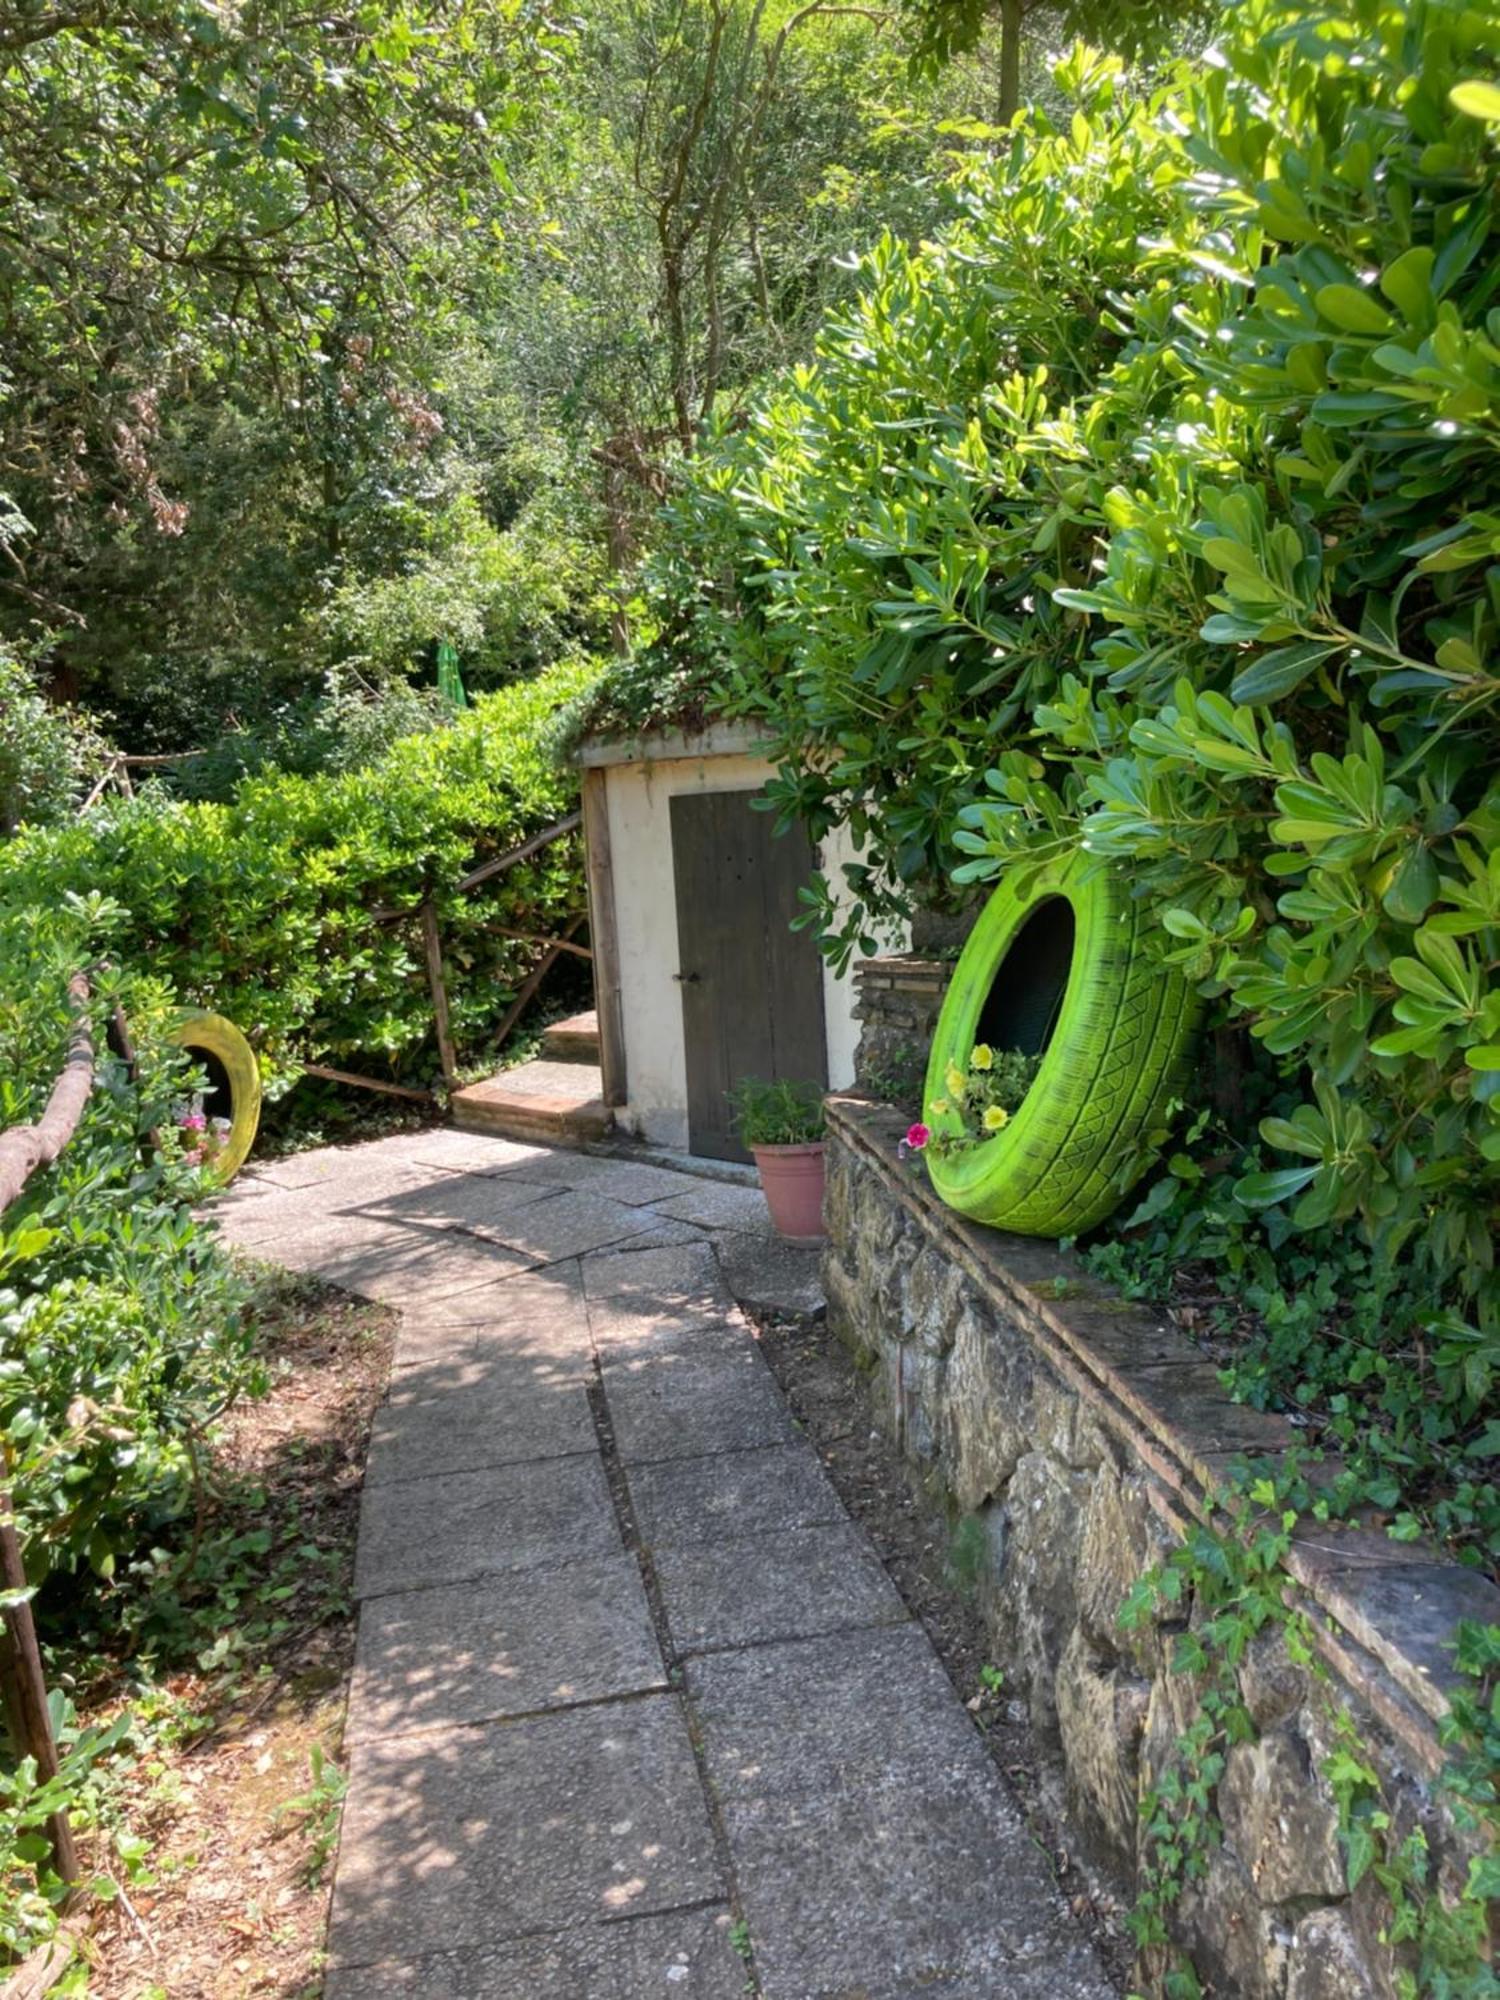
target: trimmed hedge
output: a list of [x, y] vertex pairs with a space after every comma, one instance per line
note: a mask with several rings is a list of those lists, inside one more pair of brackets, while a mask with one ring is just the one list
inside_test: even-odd
[[407, 907], [431, 892], [439, 913], [456, 1041], [462, 1057], [476, 1058], [535, 957], [534, 947], [497, 936], [489, 926], [552, 936], [585, 908], [580, 840], [566, 837], [467, 897], [453, 893], [464, 872], [575, 809], [578, 783], [551, 755], [551, 723], [560, 706], [581, 696], [596, 669], [574, 661], [478, 701], [445, 730], [404, 740], [368, 769], [336, 777], [279, 775], [246, 780], [229, 803], [182, 802], [155, 791], [92, 811], [80, 824], [25, 833], [0, 849], [0, 911], [48, 907], [67, 893], [101, 893], [125, 912], [111, 944], [122, 963], [168, 981], [181, 998], [228, 1014], [255, 1042], [272, 1094], [293, 1082], [299, 1058], [426, 1080], [435, 1069], [432, 1013], [417, 925], [372, 922], [377, 909]]

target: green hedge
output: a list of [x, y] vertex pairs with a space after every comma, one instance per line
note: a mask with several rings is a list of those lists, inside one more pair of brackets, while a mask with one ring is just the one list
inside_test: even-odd
[[[1245, 1086], [1248, 1114], [1181, 1153], [1132, 1222], [1157, 1228], [1160, 1267], [1209, 1254], [1291, 1327], [1283, 1386], [1305, 1397], [1321, 1360], [1340, 1442], [1360, 1448], [1370, 1414], [1395, 1472], [1379, 1489], [1391, 1504], [1439, 1462], [1447, 1530], [1494, 1541], [1500, 1520], [1482, 1465], [1500, 1441], [1492, 1413], [1500, 1334], [1494, 1241], [1500, 1190], [1500, 425], [1500, 21], [1447, 0], [1409, 11], [1377, 1], [1250, 0], [1226, 17], [1215, 60], [1187, 66], [1147, 103], [1126, 96], [1114, 65], [1078, 54], [1061, 71], [1072, 115], [1023, 119], [1004, 158], [968, 176], [956, 225], [933, 246], [880, 245], [865, 262], [861, 297], [822, 334], [814, 365], [783, 378], [705, 460], [674, 514], [668, 656], [690, 650], [730, 704], [763, 717], [781, 749], [774, 799], [819, 834], [841, 821], [864, 843], [851, 919], [817, 907], [833, 955], [935, 885], [984, 883], [1078, 846], [1125, 873], [1160, 921], [1158, 947], [1261, 1044], [1260, 1075]], [[1301, 1258], [1348, 1277], [1315, 1311], [1339, 1338], [1316, 1357], [1278, 1290]]]
[[277, 775], [244, 781], [230, 803], [177, 802], [156, 791], [100, 809], [69, 827], [27, 832], [0, 849], [0, 911], [52, 907], [63, 894], [99, 892], [126, 914], [112, 942], [122, 964], [170, 982], [180, 997], [229, 1014], [256, 1043], [273, 1093], [294, 1079], [299, 1058], [427, 1081], [436, 1069], [431, 1008], [419, 931], [414, 923], [376, 925], [372, 913], [434, 895], [446, 957], [455, 1036], [461, 1055], [476, 1061], [536, 954], [533, 947], [496, 936], [490, 926], [550, 936], [584, 909], [580, 841], [564, 838], [467, 897], [452, 893], [463, 873], [574, 809], [577, 781], [550, 753], [551, 718], [586, 689], [594, 668], [578, 661], [479, 700], [448, 729], [399, 742], [372, 767], [337, 777]]

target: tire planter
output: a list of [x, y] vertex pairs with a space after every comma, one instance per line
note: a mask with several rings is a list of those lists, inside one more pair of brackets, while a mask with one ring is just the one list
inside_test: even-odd
[[[1200, 1005], [1190, 985], [1144, 951], [1148, 914], [1130, 899], [1118, 877], [1077, 855], [1042, 869], [1020, 890], [1008, 881], [992, 895], [964, 949], [942, 1007], [927, 1071], [927, 1105], [943, 1096], [949, 1064], [965, 1070], [977, 1042], [1043, 1056], [1041, 1066], [1025, 1098], [1001, 1133], [944, 1155], [926, 1155], [932, 1184], [944, 1202], [966, 1217], [1018, 1233], [1052, 1237], [1077, 1235], [1106, 1219], [1128, 1191], [1119, 1169], [1164, 1119], [1168, 1102], [1180, 1085]], [[933, 1117], [927, 1119], [935, 1133], [956, 1136], [964, 1130], [956, 1112]]]
[[257, 1134], [262, 1098], [260, 1073], [255, 1053], [241, 1031], [225, 1017], [211, 1012], [184, 1010], [167, 1038], [194, 1056], [209, 1075], [208, 1105], [213, 1114], [231, 1119], [225, 1144], [213, 1163], [215, 1173], [223, 1182], [229, 1182], [245, 1163]]

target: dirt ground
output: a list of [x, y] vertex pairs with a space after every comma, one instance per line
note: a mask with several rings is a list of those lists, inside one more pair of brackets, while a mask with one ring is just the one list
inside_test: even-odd
[[[204, 1547], [222, 1547], [225, 1533], [270, 1534], [269, 1550], [248, 1560], [257, 1577], [244, 1594], [245, 1631], [253, 1635], [226, 1681], [213, 1669], [168, 1678], [167, 1689], [189, 1717], [180, 1741], [155, 1744], [128, 1775], [120, 1805], [131, 1834], [150, 1843], [146, 1869], [95, 1922], [87, 1941], [89, 2000], [311, 2000], [319, 1993], [331, 1869], [320, 1865], [319, 1842], [336, 1837], [343, 1719], [355, 1630], [351, 1591], [360, 1484], [373, 1413], [385, 1388], [395, 1316], [320, 1286], [282, 1286], [267, 1323], [264, 1353], [273, 1380], [268, 1396], [238, 1408], [225, 1423], [211, 1478], [220, 1495]], [[203, 1588], [234, 1591], [233, 1554]], [[324, 1759], [321, 1785], [310, 1768], [318, 1754]]]

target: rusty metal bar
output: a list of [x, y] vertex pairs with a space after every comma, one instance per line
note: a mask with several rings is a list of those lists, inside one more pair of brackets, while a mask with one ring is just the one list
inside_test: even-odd
[[0, 1214], [15, 1200], [32, 1174], [55, 1160], [75, 1132], [92, 1086], [94, 1058], [92, 1031], [87, 1012], [90, 990], [86, 975], [80, 972], [70, 978], [67, 994], [75, 1016], [64, 1065], [37, 1123], [13, 1128], [0, 1136]]

